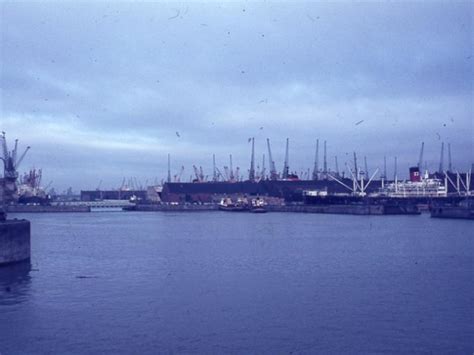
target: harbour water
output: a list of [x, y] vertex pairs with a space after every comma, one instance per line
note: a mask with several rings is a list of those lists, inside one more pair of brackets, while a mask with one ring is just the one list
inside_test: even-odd
[[276, 213], [259, 214], [218, 212], [156, 213], [93, 212], [56, 214], [21, 214], [9, 216], [30, 219], [32, 228], [32, 266], [22, 264], [0, 269], [0, 354], [97, 353], [130, 354], [165, 353], [403, 353], [472, 354], [474, 347], [474, 282], [474, 243], [472, 221], [431, 219], [427, 216], [365, 216]]

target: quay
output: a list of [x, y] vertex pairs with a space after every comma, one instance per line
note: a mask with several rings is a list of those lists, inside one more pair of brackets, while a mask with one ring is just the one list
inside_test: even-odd
[[[342, 205], [315, 205], [294, 204], [290, 205], [267, 205], [264, 207], [267, 212], [305, 213], [345, 214], [360, 215], [393, 215], [397, 214], [412, 215], [419, 215], [421, 212], [414, 206], [409, 206], [395, 207], [387, 205], [372, 205], [364, 204]], [[137, 204], [137, 205], [123, 208], [125, 211], [162, 212], [171, 211], [178, 212], [207, 211], [220, 211], [218, 204]]]
[[30, 222], [26, 220], [19, 220], [15, 219], [11, 220], [6, 220], [6, 213], [0, 210], [0, 266], [2, 266], [23, 261], [28, 261], [30, 257], [31, 244], [30, 239]]
[[115, 208], [120, 209], [129, 208], [135, 206], [135, 204], [125, 200], [104, 200], [102, 201], [81, 201], [73, 202], [53, 203], [46, 205], [32, 205], [14, 204], [6, 206], [7, 211], [10, 213], [60, 213], [71, 212], [75, 213], [84, 212], [91, 212], [92, 210], [111, 209]]

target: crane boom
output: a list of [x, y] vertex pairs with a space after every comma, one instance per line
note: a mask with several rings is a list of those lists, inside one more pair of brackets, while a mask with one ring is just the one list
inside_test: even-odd
[[229, 179], [232, 181], [234, 181], [234, 172], [233, 167], [232, 154], [230, 154], [229, 159], [230, 159], [230, 163], [229, 168], [230, 169], [229, 174]]
[[312, 176], [313, 180], [318, 180], [319, 166], [319, 139], [316, 140], [316, 145], [315, 158], [313, 171]]
[[451, 145], [452, 144], [448, 143], [448, 172], [452, 172], [452, 164], [451, 149]]
[[199, 171], [197, 167], [194, 165], [193, 164], [193, 168], [196, 178], [197, 181], [200, 181]]
[[357, 159], [356, 152], [353, 152], [354, 162], [354, 169], [355, 175], [358, 179], [359, 171], [358, 173]]
[[20, 165], [27, 153], [30, 148], [30, 146], [28, 146], [25, 150], [24, 152], [18, 160], [18, 161], [15, 166], [15, 169], [17, 169]]
[[324, 178], [327, 178], [327, 150], [326, 139], [324, 142], [324, 155], [323, 166], [323, 170]]
[[285, 179], [287, 179], [289, 175], [289, 138], [287, 138], [286, 141], [285, 157], [283, 170], [282, 174], [282, 178]]
[[5, 163], [8, 158], [8, 150], [6, 140], [5, 132], [2, 132], [2, 137], [1, 135], [2, 141], [3, 159], [5, 159]]
[[18, 144], [18, 139], [16, 139], [15, 142], [14, 150], [12, 152], [12, 160], [15, 165], [16, 163], [17, 154]]
[[439, 166], [439, 174], [443, 174], [444, 172], [444, 142], [442, 142], [441, 147], [440, 161]]
[[273, 162], [270, 145], [270, 141], [267, 137], [267, 143], [269, 159], [270, 174], [270, 178], [271, 180], [275, 180], [277, 179], [277, 175], [274, 160]]
[[251, 182], [255, 181], [255, 158], [254, 143], [254, 139], [252, 136], [252, 146], [251, 157], [251, 161], [249, 173], [249, 179]]
[[213, 180], [214, 182], [218, 181], [218, 178], [217, 174], [216, 169], [215, 154], [213, 154]]
[[418, 168], [421, 172], [423, 160], [424, 148], [424, 142], [422, 142], [418, 163]]

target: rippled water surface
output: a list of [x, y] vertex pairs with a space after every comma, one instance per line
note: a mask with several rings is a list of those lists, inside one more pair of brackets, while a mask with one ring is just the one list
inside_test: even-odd
[[95, 212], [80, 214], [37, 214], [10, 216], [29, 218], [32, 223], [32, 265], [0, 268], [0, 351], [1, 355], [37, 353], [124, 353], [128, 354], [165, 353], [445, 353], [468, 354], [473, 353], [474, 265], [473, 225], [472, 221], [438, 220], [423, 216], [352, 216], [268, 213], [263, 215], [222, 212], [154, 213]]

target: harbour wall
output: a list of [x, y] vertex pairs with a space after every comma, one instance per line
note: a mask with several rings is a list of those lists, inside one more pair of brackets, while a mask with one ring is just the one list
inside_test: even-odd
[[344, 214], [359, 215], [381, 215], [385, 214], [384, 206], [380, 205], [322, 205], [318, 206], [308, 205], [294, 205], [272, 206], [268, 205], [266, 208], [268, 212], [289, 212], [312, 213]]
[[[266, 205], [264, 209], [268, 212], [312, 213], [342, 214], [359, 215], [376, 215], [399, 214], [419, 214], [418, 209], [414, 206], [396, 206], [374, 205], [363, 204], [345, 205], [311, 205], [295, 204], [293, 205]], [[123, 209], [130, 211], [169, 211], [180, 212], [203, 211], [218, 211], [220, 207], [216, 204], [205, 204], [201, 205], [191, 204], [156, 204], [142, 205], [138, 205]]]
[[30, 222], [26, 220], [8, 220], [4, 222], [0, 222], [0, 266], [12, 263], [29, 260], [30, 258]]
[[7, 205], [7, 213], [34, 213], [57, 212], [57, 213], [64, 212], [90, 212], [91, 210], [90, 206], [65, 205], [44, 205], [46, 206], [38, 205]]
[[202, 205], [188, 204], [181, 204], [177, 205], [169, 204], [144, 204], [142, 205], [138, 205], [131, 207], [125, 207], [124, 210], [129, 211], [165, 211], [163, 212], [169, 211], [180, 212], [203, 211], [211, 211], [218, 210], [218, 204], [206, 204]]

